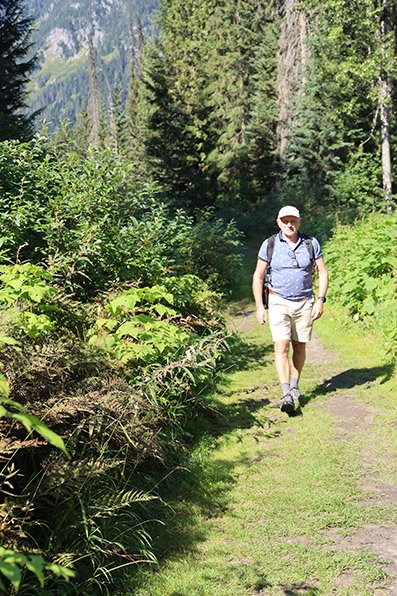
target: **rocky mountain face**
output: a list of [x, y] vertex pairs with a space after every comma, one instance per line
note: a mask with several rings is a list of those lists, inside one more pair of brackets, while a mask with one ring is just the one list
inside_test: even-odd
[[30, 111], [42, 110], [40, 119], [45, 119], [52, 128], [57, 121], [68, 120], [73, 122], [85, 103], [89, 104], [88, 38], [92, 35], [95, 51], [99, 87], [105, 108], [110, 94], [116, 84], [120, 85], [123, 95], [127, 92], [131, 63], [132, 49], [131, 26], [134, 33], [135, 46], [139, 47], [139, 19], [141, 23], [143, 34], [145, 39], [156, 34], [154, 19], [158, 0], [76, 0], [71, 2], [63, 0], [27, 0], [26, 12], [34, 18], [34, 29], [32, 37], [34, 51], [39, 55], [38, 66], [31, 79], [28, 99]]

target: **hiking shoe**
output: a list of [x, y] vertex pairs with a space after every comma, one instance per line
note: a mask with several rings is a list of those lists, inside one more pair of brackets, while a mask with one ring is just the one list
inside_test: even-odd
[[290, 392], [295, 404], [299, 404], [301, 399], [303, 398], [303, 396], [300, 392], [298, 387], [295, 387], [291, 388]]
[[295, 407], [294, 400], [291, 394], [287, 393], [281, 400], [280, 407], [281, 412], [292, 413], [295, 411]]

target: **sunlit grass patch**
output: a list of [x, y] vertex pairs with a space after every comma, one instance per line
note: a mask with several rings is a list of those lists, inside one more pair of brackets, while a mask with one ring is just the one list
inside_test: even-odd
[[[375, 590], [388, 582], [382, 560], [372, 551], [370, 541], [359, 536], [368, 528], [397, 523], [395, 504], [376, 499], [365, 481], [368, 470], [363, 463], [366, 448], [370, 446], [378, 481], [397, 484], [397, 479], [387, 465], [388, 457], [395, 458], [395, 441], [397, 430], [393, 417], [397, 403], [393, 388], [393, 364], [386, 359], [371, 335], [365, 335], [348, 320], [338, 306], [326, 303], [326, 316], [315, 324], [316, 335], [329, 350], [329, 359], [306, 364], [300, 385], [306, 397], [299, 416], [287, 417], [278, 410], [279, 387], [273, 361], [273, 348], [268, 327], [258, 325], [252, 312], [244, 319], [243, 308], [253, 309], [252, 299], [246, 298], [234, 311], [233, 326], [243, 325], [242, 342], [233, 346], [227, 377], [210, 400], [219, 413], [215, 423], [208, 426], [205, 444], [192, 454], [192, 472], [187, 473], [182, 491], [183, 507], [176, 497], [176, 517], [184, 528], [183, 550], [179, 550], [178, 535], [168, 534], [169, 546], [155, 574], [140, 570], [137, 579], [137, 596], [239, 596], [301, 594], [308, 596], [373, 596]], [[343, 429], [338, 418], [328, 406], [332, 402], [338, 412], [338, 399], [350, 404], [359, 417], [350, 430]], [[360, 403], [365, 412], [361, 420]]]

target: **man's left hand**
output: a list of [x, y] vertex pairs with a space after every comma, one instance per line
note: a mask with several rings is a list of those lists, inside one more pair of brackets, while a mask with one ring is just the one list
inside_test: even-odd
[[321, 300], [317, 300], [314, 305], [313, 307], [312, 316], [312, 320], [314, 321], [322, 316], [323, 312], [323, 306], [324, 308], [323, 301]]

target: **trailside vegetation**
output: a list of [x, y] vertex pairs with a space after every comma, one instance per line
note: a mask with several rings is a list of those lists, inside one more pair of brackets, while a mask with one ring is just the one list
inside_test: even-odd
[[91, 146], [83, 153], [79, 152], [74, 141], [67, 139], [63, 144], [45, 136], [40, 136], [28, 143], [9, 142], [2, 145], [0, 156], [0, 232], [2, 239], [1, 249], [3, 258], [24, 260], [28, 259], [34, 263], [45, 262], [49, 270], [70, 294], [84, 298], [91, 298], [101, 291], [118, 286], [133, 278], [142, 285], [155, 283], [167, 276], [188, 273], [207, 277], [218, 291], [230, 290], [238, 260], [239, 233], [233, 222], [226, 223], [210, 210], [202, 211], [194, 217], [183, 210], [171, 210], [165, 200], [165, 195], [158, 185], [139, 181], [133, 164], [121, 158], [111, 148], [102, 150]]
[[395, 214], [374, 214], [353, 225], [341, 225], [336, 227], [332, 237], [325, 246], [326, 260], [332, 282], [330, 296], [344, 306], [353, 321], [370, 328], [379, 336], [379, 351], [385, 353], [394, 360], [397, 354], [397, 218]]
[[[107, 101], [98, 80], [103, 66], [95, 49], [96, 31], [88, 31], [90, 86], [74, 130], [64, 123], [54, 136], [44, 126], [29, 140], [29, 120], [22, 115], [25, 83], [35, 60], [28, 61], [30, 19], [23, 17], [17, 1], [3, 3], [0, 31], [1, 107], [0, 142], [0, 422], [0, 487], [3, 499], [0, 509], [0, 587], [12, 595], [109, 595], [125, 589], [119, 570], [131, 565], [154, 563], [153, 526], [162, 522], [165, 507], [159, 484], [183, 465], [202, 418], [212, 413], [207, 394], [216, 385], [230, 341], [221, 313], [222, 300], [239, 282], [242, 233], [230, 214], [236, 214], [243, 226], [264, 237], [271, 232], [279, 205], [297, 204], [321, 241], [333, 235], [324, 248], [332, 279], [329, 298], [344, 305], [353, 323], [376, 326], [391, 357], [396, 356], [396, 228], [391, 171], [395, 161], [396, 23], [396, 8], [386, 0], [240, 0], [236, 2], [160, 0], [158, 40], [146, 42], [141, 21], [130, 14], [130, 37], [121, 54], [109, 47], [108, 64], [122, 55], [122, 77], [109, 81]], [[75, 81], [87, 80], [88, 70]]]
[[196, 219], [167, 205], [164, 194], [154, 185], [139, 182], [132, 166], [110, 149], [103, 150], [91, 147], [83, 157], [69, 138], [62, 145], [43, 135], [23, 144], [11, 140], [0, 145], [1, 234], [0, 299], [0, 360], [9, 385], [0, 419], [1, 470], [0, 487], [4, 497], [1, 516], [0, 580], [10, 594], [82, 594], [112, 593], [120, 580], [116, 570], [128, 565], [155, 561], [149, 524], [160, 523], [164, 505], [156, 488], [157, 479], [170, 473], [182, 460], [192, 436], [189, 430], [197, 416], [207, 416], [211, 412], [204, 396], [216, 382], [229, 341], [219, 309], [222, 293], [228, 293], [238, 274], [240, 234], [233, 222], [226, 223], [210, 211], [201, 212]]

